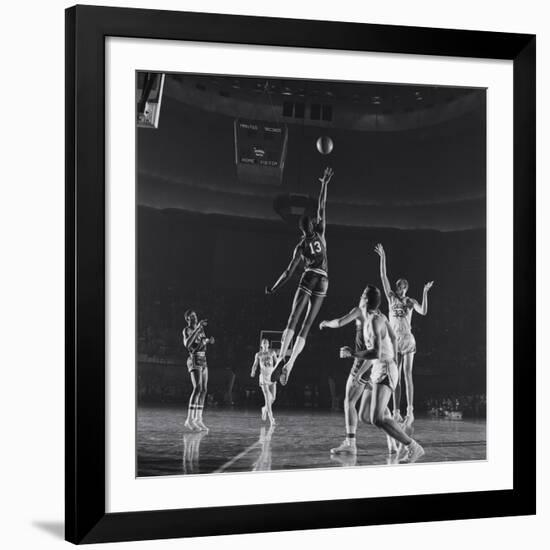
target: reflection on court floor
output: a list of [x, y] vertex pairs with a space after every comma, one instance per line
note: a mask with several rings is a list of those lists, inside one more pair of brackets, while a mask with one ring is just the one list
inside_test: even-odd
[[[307, 411], [276, 411], [277, 426], [271, 428], [260, 420], [260, 410], [209, 409], [204, 415], [211, 432], [188, 432], [183, 429], [187, 409], [167, 407], [139, 407], [137, 422], [137, 455], [138, 476], [180, 475], [233, 472], [393, 464], [394, 459], [388, 456], [385, 435], [373, 426], [360, 425], [357, 436], [358, 455], [350, 457], [331, 457], [329, 450], [343, 439], [343, 413]], [[419, 462], [486, 460], [486, 424], [484, 420], [449, 420], [419, 417], [415, 421], [414, 436], [424, 447], [427, 453]]]

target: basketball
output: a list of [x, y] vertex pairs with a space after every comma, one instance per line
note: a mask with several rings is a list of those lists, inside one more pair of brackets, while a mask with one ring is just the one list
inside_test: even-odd
[[332, 152], [334, 144], [331, 138], [327, 136], [322, 136], [318, 138], [316, 143], [317, 149], [321, 154], [326, 155], [330, 154]]

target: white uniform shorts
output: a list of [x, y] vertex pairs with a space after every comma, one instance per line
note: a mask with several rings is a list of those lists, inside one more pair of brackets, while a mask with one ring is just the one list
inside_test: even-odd
[[373, 363], [370, 379], [373, 384], [385, 384], [393, 391], [394, 391], [398, 382], [398, 367], [394, 360], [375, 360]]
[[272, 384], [271, 379], [271, 375], [274, 369], [261, 369], [259, 375], [259, 386]]
[[355, 383], [365, 386], [372, 390], [370, 379], [370, 367], [373, 361], [369, 360], [364, 360], [356, 358], [351, 369], [350, 374], [353, 378]]
[[402, 354], [415, 353], [416, 351], [416, 343], [415, 338], [413, 334], [409, 332], [410, 333], [401, 333], [403, 334], [398, 333], [396, 334], [397, 338], [397, 347], [398, 353]]

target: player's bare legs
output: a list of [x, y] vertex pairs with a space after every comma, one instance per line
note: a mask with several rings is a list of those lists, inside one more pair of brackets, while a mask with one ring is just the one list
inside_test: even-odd
[[[286, 385], [288, 381], [291, 371], [297, 358], [304, 349], [306, 340], [312, 325], [320, 310], [322, 304], [324, 300], [324, 296], [320, 296], [312, 295], [309, 300], [306, 314], [300, 332], [295, 341], [289, 361], [285, 364], [280, 380], [282, 385]], [[299, 288], [299, 292], [302, 292]]]
[[414, 353], [408, 353], [404, 355], [404, 360], [403, 365], [407, 403], [407, 411], [405, 421], [406, 425], [411, 425], [414, 421], [413, 405], [414, 401], [414, 394], [413, 375], [412, 373], [413, 369]]
[[199, 389], [198, 402], [195, 419], [195, 424], [203, 431], [208, 431], [208, 427], [204, 424], [203, 419], [203, 415], [204, 405], [206, 398], [207, 393], [208, 377], [208, 369], [204, 368], [200, 373], [200, 380]]
[[401, 397], [402, 393], [402, 383], [401, 383], [403, 364], [404, 357], [402, 354], [398, 354], [398, 359], [397, 363], [398, 367], [398, 373], [397, 382], [395, 390], [393, 394], [393, 415], [394, 419], [398, 422], [403, 422], [400, 410]]
[[277, 384], [273, 383], [271, 385], [270, 383], [271, 400], [271, 404], [273, 407], [273, 405], [276, 400], [277, 388]]
[[[363, 393], [360, 405], [359, 412], [359, 419], [363, 422], [367, 424], [372, 424], [371, 419], [372, 385], [368, 387], [366, 387]], [[388, 434], [386, 434], [388, 450], [388, 454], [396, 454], [398, 451], [398, 446], [396, 440]], [[390, 410], [388, 406], [386, 412], [386, 416], [391, 416]]]
[[295, 333], [298, 322], [304, 310], [309, 302], [309, 296], [306, 292], [299, 288], [298, 288], [295, 294], [290, 315], [285, 329], [283, 333], [280, 351], [278, 356], [277, 365], [286, 358], [285, 357]]
[[294, 336], [295, 328], [290, 328], [286, 327], [283, 333], [281, 341], [281, 347], [277, 359], [277, 365], [282, 361], [283, 361], [286, 354]]
[[390, 414], [387, 406], [392, 393], [391, 389], [387, 385], [383, 384], [373, 383], [373, 394], [371, 404], [370, 417], [371, 423], [383, 430], [389, 436], [401, 443], [406, 453], [402, 461], [407, 462], [414, 462], [424, 454], [424, 450], [418, 443], [408, 436]]
[[[268, 385], [268, 390], [270, 394], [270, 405], [271, 411], [276, 398], [276, 390], [277, 384], [273, 383]], [[270, 424], [274, 426], [276, 422], [275, 421], [273, 414], [271, 414], [270, 419]]]
[[364, 386], [356, 383], [352, 376], [350, 376], [347, 381], [346, 388], [346, 395], [344, 401], [344, 409], [346, 433], [355, 435], [357, 430], [358, 421], [358, 417], [356, 405], [363, 392]]
[[272, 410], [272, 406], [276, 396], [276, 383], [271, 383], [269, 384], [262, 384], [261, 386], [264, 397], [265, 403], [264, 409], [270, 421], [271, 426], [275, 424], [275, 421]]
[[[271, 411], [270, 402], [270, 395], [269, 391], [266, 386], [266, 384], [261, 384], [261, 387], [262, 393], [264, 397], [264, 405], [261, 410], [262, 414], [262, 421], [265, 421], [267, 418], [268, 411]], [[272, 412], [271, 415], [272, 417]]]
[[196, 417], [197, 407], [199, 403], [199, 398], [202, 386], [201, 381], [201, 374], [199, 370], [192, 370], [190, 373], [191, 380], [193, 385], [193, 389], [189, 400], [188, 413], [184, 426], [186, 428], [193, 431], [198, 431], [201, 429], [196, 423]]
[[294, 336], [298, 322], [304, 310], [309, 304], [310, 297], [303, 289], [299, 288], [295, 291], [291, 312], [287, 322], [287, 325], [283, 333], [281, 345], [277, 359], [277, 362], [271, 376], [271, 381], [274, 382], [278, 381], [281, 376], [282, 370], [282, 366], [291, 342]]
[[373, 395], [371, 403], [370, 418], [371, 423], [385, 431], [389, 435], [404, 445], [410, 445], [412, 439], [402, 430], [397, 422], [393, 419], [389, 413], [388, 405], [392, 392], [388, 385], [375, 383], [373, 386]]
[[357, 382], [356, 377], [350, 374], [346, 383], [346, 390], [344, 402], [344, 409], [346, 433], [346, 437], [343, 443], [339, 446], [330, 450], [331, 454], [356, 454], [357, 450], [356, 445], [356, 436], [358, 421], [358, 415], [356, 406], [359, 399], [364, 392], [365, 386]]
[[359, 409], [358, 418], [362, 423], [371, 424], [370, 414], [372, 395], [372, 387], [369, 385], [364, 391], [362, 395]]

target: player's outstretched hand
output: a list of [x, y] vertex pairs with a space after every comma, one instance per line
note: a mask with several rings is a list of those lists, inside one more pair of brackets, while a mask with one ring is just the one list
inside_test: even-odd
[[209, 322], [205, 319], [199, 321], [199, 324], [204, 327], [207, 326], [208, 323]]
[[353, 357], [352, 353], [352, 349], [348, 346], [343, 346], [340, 350], [340, 358], [349, 358]]
[[383, 244], [378, 243], [375, 247], [375, 251], [381, 258], [385, 257], [385, 251], [382, 245]]
[[215, 338], [211, 336], [210, 338], [209, 336], [208, 342], [209, 340], [209, 344], [214, 344], [215, 342]]
[[265, 288], [265, 294], [268, 295], [272, 294], [273, 292], [272, 288], [271, 288], [267, 286]]
[[429, 291], [433, 285], [434, 283], [434, 281], [429, 281], [424, 285], [424, 289], [425, 291]]
[[327, 321], [322, 321], [319, 325], [319, 329], [322, 330], [327, 326]]
[[323, 184], [328, 184], [330, 180], [334, 174], [334, 172], [330, 167], [326, 167], [323, 176], [318, 180]]

